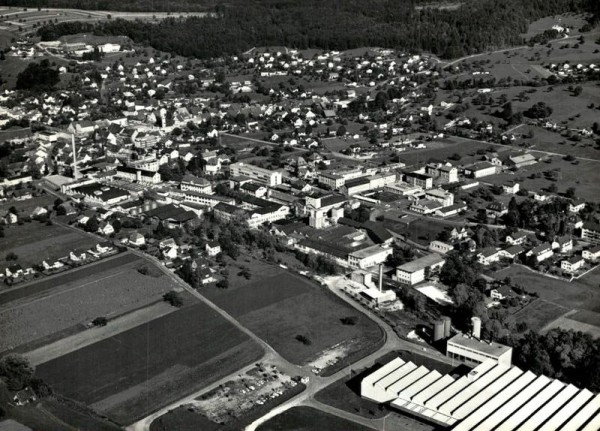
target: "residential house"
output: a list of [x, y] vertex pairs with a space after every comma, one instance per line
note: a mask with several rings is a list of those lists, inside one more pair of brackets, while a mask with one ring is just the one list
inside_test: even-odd
[[502, 185], [504, 195], [505, 194], [515, 194], [518, 192], [520, 188], [520, 184], [517, 182], [511, 181]]
[[569, 236], [564, 236], [560, 237], [557, 237], [552, 243], [552, 249], [554, 250], [558, 250], [558, 252], [563, 253], [569, 253], [572, 251], [573, 247], [573, 242], [571, 237]]
[[527, 256], [535, 256], [538, 263], [554, 255], [551, 243], [544, 243], [533, 248], [528, 252], [527, 251]]
[[480, 252], [477, 255], [478, 262], [485, 266], [489, 265], [500, 260], [500, 254], [498, 249], [492, 247], [484, 249]]
[[212, 257], [218, 255], [222, 251], [220, 245], [218, 241], [208, 241], [205, 246], [205, 250], [208, 255]]
[[145, 244], [145, 237], [141, 234], [137, 232], [133, 232], [129, 237], [129, 243], [136, 246], [141, 246]]
[[585, 222], [581, 229], [581, 238], [587, 241], [596, 243], [600, 243], [600, 224], [592, 222]]
[[508, 209], [504, 203], [500, 202], [491, 202], [486, 208], [486, 213], [488, 217], [500, 217], [504, 215], [508, 212]]
[[491, 289], [489, 293], [491, 299], [498, 301], [502, 301], [503, 300], [511, 297], [515, 295], [514, 294], [513, 290], [508, 286], [504, 285], [502, 286], [496, 287]]
[[505, 241], [507, 244], [514, 245], [520, 245], [524, 243], [527, 239], [527, 237], [526, 233], [522, 232], [515, 232], [517, 233], [510, 234], [506, 236]]
[[585, 259], [581, 256], [574, 256], [569, 259], [561, 261], [561, 269], [566, 272], [571, 273], [575, 273], [583, 267], [585, 263]]
[[574, 200], [569, 203], [569, 212], [574, 213], [578, 213], [585, 208], [586, 204], [585, 200], [578, 199], [580, 200]]
[[514, 261], [519, 255], [525, 251], [523, 247], [520, 245], [513, 245], [503, 250], [499, 250], [499, 254], [501, 258], [509, 259]]
[[113, 234], [115, 231], [113, 225], [105, 221], [100, 223], [98, 229], [97, 233], [104, 235], [108, 235], [106, 236]]
[[594, 263], [598, 261], [600, 257], [600, 245], [597, 245], [589, 249], [583, 251], [582, 256], [587, 260]]

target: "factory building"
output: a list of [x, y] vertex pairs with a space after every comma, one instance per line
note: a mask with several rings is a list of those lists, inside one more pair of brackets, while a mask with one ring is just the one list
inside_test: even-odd
[[230, 173], [232, 177], [244, 176], [271, 187], [274, 187], [282, 183], [282, 173], [278, 171], [273, 171], [252, 165], [241, 162], [230, 164]]
[[580, 389], [572, 385], [511, 366], [491, 360], [481, 363], [467, 374], [458, 378], [396, 358], [363, 379], [361, 383], [361, 396], [375, 402], [388, 404], [393, 408], [439, 426], [457, 431], [529, 431], [533, 430], [596, 431], [600, 428], [600, 395], [595, 395], [587, 389]]

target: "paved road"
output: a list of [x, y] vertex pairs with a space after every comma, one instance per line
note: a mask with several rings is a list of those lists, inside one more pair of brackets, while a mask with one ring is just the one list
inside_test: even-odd
[[[261, 424], [290, 408], [306, 404], [318, 408], [323, 404], [313, 400], [314, 395], [322, 389], [349, 375], [352, 370], [361, 370], [372, 366], [379, 358], [388, 353], [401, 350], [422, 354], [444, 362], [453, 363], [441, 353], [430, 349], [424, 350], [423, 346], [419, 344], [400, 339], [392, 328], [368, 308], [362, 306], [344, 293], [341, 288], [347, 283], [343, 276], [326, 278], [329, 288], [334, 294], [354, 308], [366, 315], [380, 326], [385, 333], [386, 341], [380, 349], [342, 369], [329, 377], [311, 377], [311, 383], [304, 392], [282, 404], [246, 427], [245, 431], [254, 431]], [[377, 421], [369, 421], [370, 428], [379, 429]], [[348, 413], [345, 418], [351, 420], [355, 415]], [[340, 410], [330, 407], [331, 411]], [[365, 419], [361, 418], [361, 424]]]
[[[400, 339], [391, 327], [370, 310], [363, 307], [344, 293], [342, 289], [346, 282], [344, 276], [330, 277], [326, 280], [331, 291], [341, 299], [376, 322], [383, 329], [385, 336], [385, 343], [380, 349], [363, 358], [348, 365], [336, 373], [328, 377], [322, 377], [313, 374], [310, 366], [299, 366], [291, 363], [279, 355], [271, 346], [240, 323], [233, 317], [199, 293], [164, 266], [157, 258], [147, 255], [136, 249], [130, 249], [132, 253], [151, 261], [166, 275], [172, 279], [174, 283], [217, 312], [237, 328], [263, 347], [265, 354], [260, 361], [275, 365], [281, 372], [291, 376], [304, 376], [310, 379], [305, 390], [252, 423], [245, 429], [254, 430], [259, 425], [279, 413], [313, 398], [317, 392], [350, 374], [353, 369], [363, 369], [371, 366], [382, 356], [393, 351], [403, 350], [417, 352], [444, 361], [448, 361], [442, 354], [429, 349], [425, 351], [422, 345]], [[173, 409], [191, 402], [195, 398], [251, 368], [252, 364], [229, 375], [193, 394], [187, 396], [127, 427], [127, 431], [148, 431], [151, 423], [158, 417]], [[101, 241], [106, 239], [93, 233], [85, 233]], [[61, 224], [67, 228], [82, 231], [72, 226]]]

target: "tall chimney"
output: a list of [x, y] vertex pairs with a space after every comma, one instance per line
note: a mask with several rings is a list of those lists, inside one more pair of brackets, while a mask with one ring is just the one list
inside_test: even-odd
[[382, 292], [383, 282], [383, 264], [380, 264], [379, 267], [379, 291]]
[[72, 141], [73, 161], [73, 176], [75, 180], [79, 179], [79, 174], [77, 164], [75, 138], [73, 133], [72, 135]]

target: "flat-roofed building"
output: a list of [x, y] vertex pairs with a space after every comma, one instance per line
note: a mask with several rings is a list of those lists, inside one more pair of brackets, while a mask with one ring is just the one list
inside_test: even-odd
[[405, 361], [400, 358], [396, 358], [363, 379], [361, 383], [361, 396], [377, 403], [388, 403], [390, 407], [401, 411], [443, 428], [450, 428], [454, 431], [512, 431], [516, 430], [525, 431], [535, 430], [542, 431], [558, 430], [565, 431], [578, 430], [597, 431], [600, 424], [600, 397], [587, 390], [523, 370], [516, 367], [499, 364], [492, 360], [480, 364], [467, 374], [458, 378]]
[[388, 247], [383, 247], [379, 245], [374, 245], [349, 253], [348, 260], [350, 267], [354, 268], [363, 269], [384, 263], [389, 255], [393, 254], [393, 249]]
[[282, 172], [262, 168], [254, 165], [247, 164], [242, 162], [230, 164], [230, 170], [231, 176], [245, 176], [268, 186], [272, 187], [282, 184]]
[[430, 254], [415, 260], [404, 264], [396, 268], [396, 277], [398, 282], [409, 285], [414, 285], [424, 280], [425, 278], [425, 271], [429, 268], [430, 273], [442, 267], [445, 262], [445, 259], [437, 253]]
[[447, 341], [447, 351], [446, 356], [458, 360], [467, 364], [474, 365], [484, 362], [491, 359], [500, 364], [508, 366], [512, 365], [512, 348], [496, 342], [488, 342], [479, 340], [473, 337], [458, 334]]

